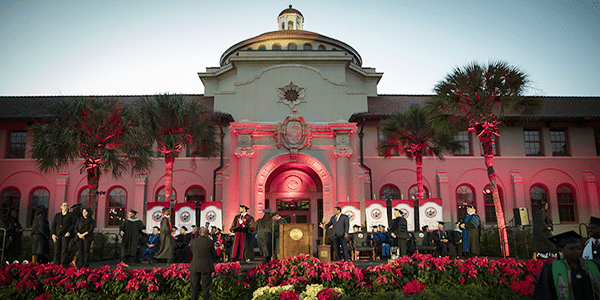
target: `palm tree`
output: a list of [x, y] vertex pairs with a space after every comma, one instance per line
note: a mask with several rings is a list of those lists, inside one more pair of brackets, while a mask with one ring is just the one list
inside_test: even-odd
[[469, 132], [474, 132], [482, 145], [498, 223], [502, 252], [505, 256], [509, 255], [508, 241], [503, 210], [500, 202], [493, 162], [494, 153], [493, 149], [495, 138], [498, 134], [498, 126], [500, 122], [499, 114], [509, 112], [522, 116], [532, 115], [542, 106], [539, 98], [523, 97], [524, 90], [528, 88], [529, 81], [528, 77], [523, 71], [504, 62], [491, 62], [485, 66], [473, 63], [461, 68], [457, 68], [436, 85], [434, 89], [436, 95], [428, 105], [428, 110], [436, 117], [432, 117], [432, 126], [441, 132], [449, 133], [460, 128], [467, 128]]
[[[406, 112], [395, 114], [389, 118], [381, 122], [380, 127], [386, 138], [385, 142], [378, 147], [384, 153], [385, 157], [389, 157], [398, 154], [407, 156], [410, 160], [414, 159], [416, 164], [416, 170], [418, 194], [418, 199], [424, 199], [423, 177], [422, 172], [423, 156], [436, 156], [440, 159], [444, 160], [443, 152], [455, 149], [457, 145], [453, 140], [443, 136], [435, 134], [428, 121], [427, 112], [424, 107], [416, 106], [411, 106]], [[415, 231], [420, 228], [418, 213], [418, 208], [416, 205], [415, 210]]]
[[152, 97], [143, 98], [138, 102], [137, 113], [141, 121], [142, 128], [149, 143], [157, 142], [157, 150], [164, 155], [165, 165], [165, 199], [171, 200], [174, 161], [183, 147], [194, 147], [193, 155], [212, 156], [218, 148], [215, 138], [216, 126], [212, 123], [207, 109], [198, 102], [187, 99], [182, 95], [172, 94], [159, 94]]
[[104, 100], [96, 98], [80, 97], [78, 98], [61, 100], [55, 107], [55, 117], [54, 122], [46, 124], [34, 124], [31, 128], [33, 141], [31, 153], [39, 169], [44, 173], [59, 169], [71, 163], [76, 159], [82, 158], [81, 171], [86, 171], [89, 190], [88, 203], [95, 213], [99, 180], [103, 172], [111, 173], [115, 178], [120, 177], [125, 170], [129, 169], [140, 172], [147, 171], [151, 166], [151, 146], [137, 144], [141, 136], [129, 111], [122, 103], [115, 99]]

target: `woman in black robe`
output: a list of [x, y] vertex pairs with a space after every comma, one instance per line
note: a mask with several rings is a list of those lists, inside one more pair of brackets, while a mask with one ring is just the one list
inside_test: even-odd
[[77, 267], [89, 267], [89, 263], [91, 258], [91, 246], [94, 236], [95, 221], [91, 216], [92, 212], [90, 208], [85, 208], [82, 212], [82, 217], [78, 219], [75, 228], [75, 232], [77, 236], [77, 241], [76, 243], [79, 255], [77, 261]]
[[169, 208], [163, 208], [163, 217], [160, 223], [160, 247], [158, 251], [153, 258], [158, 259], [162, 259], [166, 260], [169, 265], [173, 262], [174, 251], [175, 245], [175, 241], [173, 237], [173, 233], [171, 224], [170, 219], [170, 212]]
[[[7, 260], [11, 262], [18, 259], [21, 254], [22, 246], [22, 233], [24, 229], [18, 221], [18, 214], [17, 210], [11, 209], [6, 212], [3, 218], [0, 219], [0, 228], [4, 228], [6, 231], [5, 244], [3, 245], [4, 251], [4, 256]], [[2, 235], [0, 232], [0, 244], [1, 242]]]
[[534, 213], [533, 228], [532, 232], [533, 234], [533, 242], [532, 246], [533, 252], [533, 259], [536, 260], [539, 254], [543, 258], [547, 258], [546, 254], [549, 253], [555, 252], [555, 248], [548, 238], [552, 236], [552, 221], [549, 216], [548, 211], [548, 203], [544, 201], [540, 201], [539, 209]]
[[47, 208], [43, 207], [38, 207], [33, 221], [32, 230], [31, 240], [32, 246], [32, 263], [44, 263], [46, 260], [45, 255], [49, 253], [49, 240], [51, 235], [50, 230], [49, 223], [47, 215]]

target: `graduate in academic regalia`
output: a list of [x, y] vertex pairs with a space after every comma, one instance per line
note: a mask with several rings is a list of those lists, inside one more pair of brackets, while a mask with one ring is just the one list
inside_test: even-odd
[[600, 267], [597, 262], [590, 261], [582, 259], [582, 247], [580, 241], [581, 236], [572, 230], [561, 234], [550, 237], [550, 240], [557, 245], [560, 254], [560, 258], [545, 264], [538, 278], [532, 298], [535, 300], [561, 300], [566, 299], [585, 300], [600, 299]]
[[259, 247], [261, 253], [263, 257], [262, 263], [264, 264], [268, 263], [271, 259], [272, 253], [272, 239], [273, 221], [271, 218], [271, 209], [264, 209], [263, 212], [264, 213], [263, 217], [257, 220], [255, 224], [255, 228], [257, 237], [257, 243]]
[[163, 215], [160, 224], [160, 233], [161, 231], [160, 240], [160, 247], [158, 251], [153, 258], [157, 259], [165, 259], [169, 265], [172, 263], [174, 254], [175, 242], [173, 236], [173, 231], [172, 226], [170, 220], [170, 209], [166, 207], [162, 209]]
[[144, 223], [136, 217], [137, 211], [131, 209], [128, 214], [128, 218], [121, 224], [120, 229], [120, 235], [122, 236], [121, 257], [121, 261], [128, 263], [131, 257], [135, 259], [139, 258], [138, 248], [140, 236], [141, 233], [147, 234]]
[[190, 250], [191, 234], [187, 233], [187, 226], [182, 226], [179, 234], [175, 238], [175, 263], [189, 263]]
[[480, 221], [480, 217], [476, 213], [475, 206], [467, 206], [467, 214], [463, 222], [465, 225], [465, 229], [463, 229], [463, 252], [470, 257], [478, 256], [480, 252], [480, 236], [479, 232], [481, 224]]
[[140, 259], [143, 260], [148, 259], [151, 264], [155, 253], [157, 252], [160, 246], [160, 229], [156, 226], [154, 226], [151, 234], [148, 234], [148, 236], [145, 249], [143, 251]]
[[438, 250], [439, 255], [444, 256], [457, 257], [456, 248], [454, 242], [451, 236], [450, 232], [446, 231], [444, 226], [444, 222], [438, 221], [438, 229], [432, 233], [432, 237], [436, 246], [437, 252]]
[[552, 236], [552, 231], [553, 227], [552, 222], [548, 213], [548, 203], [545, 201], [541, 201], [537, 210], [534, 215], [532, 232], [533, 236], [532, 251], [533, 249], [533, 259], [537, 260], [538, 256], [542, 258], [548, 258], [548, 254], [549, 254], [555, 251], [554, 245], [550, 242], [548, 238]]
[[600, 259], [600, 218], [595, 217], [591, 215], [590, 220], [588, 227], [588, 233], [590, 237], [584, 244], [583, 253], [583, 258], [588, 260], [595, 259]]
[[403, 216], [399, 209], [394, 209], [394, 213], [395, 217], [391, 228], [391, 237], [397, 239], [397, 243], [399, 251], [399, 256], [405, 256], [407, 253], [407, 241], [408, 237], [407, 220]]
[[92, 210], [89, 208], [84, 208], [82, 211], [82, 217], [77, 220], [75, 227], [76, 239], [76, 243], [78, 254], [76, 265], [78, 267], [88, 267], [91, 259], [91, 245], [94, 239], [94, 235], [95, 221], [92, 216]]
[[254, 251], [253, 246], [254, 238], [253, 234], [255, 223], [255, 221], [253, 217], [247, 213], [248, 207], [241, 204], [239, 210], [240, 214], [236, 215], [234, 219], [230, 230], [235, 233], [235, 238], [233, 246], [232, 257], [233, 260], [240, 260], [247, 262], [254, 258]]

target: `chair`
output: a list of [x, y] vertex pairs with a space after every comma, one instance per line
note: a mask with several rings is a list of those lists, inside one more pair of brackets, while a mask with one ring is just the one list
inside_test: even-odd
[[359, 259], [364, 252], [366, 255], [362, 255], [363, 257], [367, 257], [371, 260], [375, 260], [375, 249], [371, 244], [368, 238], [368, 234], [365, 232], [352, 233], [355, 244], [355, 251], [359, 251], [359, 255], [354, 259]]
[[430, 243], [424, 243], [428, 234], [428, 232], [418, 231], [414, 233], [415, 241], [416, 253], [435, 253], [436, 251], [436, 247]]

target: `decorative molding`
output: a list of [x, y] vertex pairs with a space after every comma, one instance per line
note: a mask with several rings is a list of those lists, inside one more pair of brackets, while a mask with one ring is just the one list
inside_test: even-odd
[[283, 147], [290, 150], [290, 154], [297, 154], [297, 151], [305, 147], [309, 148], [311, 147], [312, 137], [311, 127], [301, 116], [297, 116], [295, 109], [292, 115], [286, 117], [283, 122], [278, 124], [275, 136], [278, 148]]
[[338, 158], [342, 156], [349, 157], [353, 154], [353, 150], [352, 148], [348, 146], [349, 147], [334, 147], [333, 151], [336, 158]]
[[244, 148], [240, 147], [236, 147], [234, 151], [234, 153], [237, 158], [246, 157], [251, 158], [254, 154], [254, 149], [251, 147], [246, 147]]
[[69, 183], [70, 174], [67, 172], [60, 172], [59, 176], [56, 183], [58, 185], [68, 185]]
[[587, 182], [596, 182], [596, 177], [593, 173], [592, 170], [586, 169], [588, 170], [583, 170], [584, 181]]
[[438, 182], [439, 183], [443, 183], [447, 184], [449, 181], [447, 174], [445, 170], [437, 170], [436, 173], [436, 178]]
[[510, 171], [511, 177], [511, 179], [513, 183], [522, 183], [523, 179], [521, 173], [517, 170], [512, 170]]
[[306, 87], [301, 87], [294, 84], [291, 81], [289, 84], [277, 89], [278, 89], [279, 98], [278, 103], [283, 103], [287, 105], [293, 110], [294, 106], [300, 103], [306, 103], [305, 98], [304, 100], [305, 95]]

